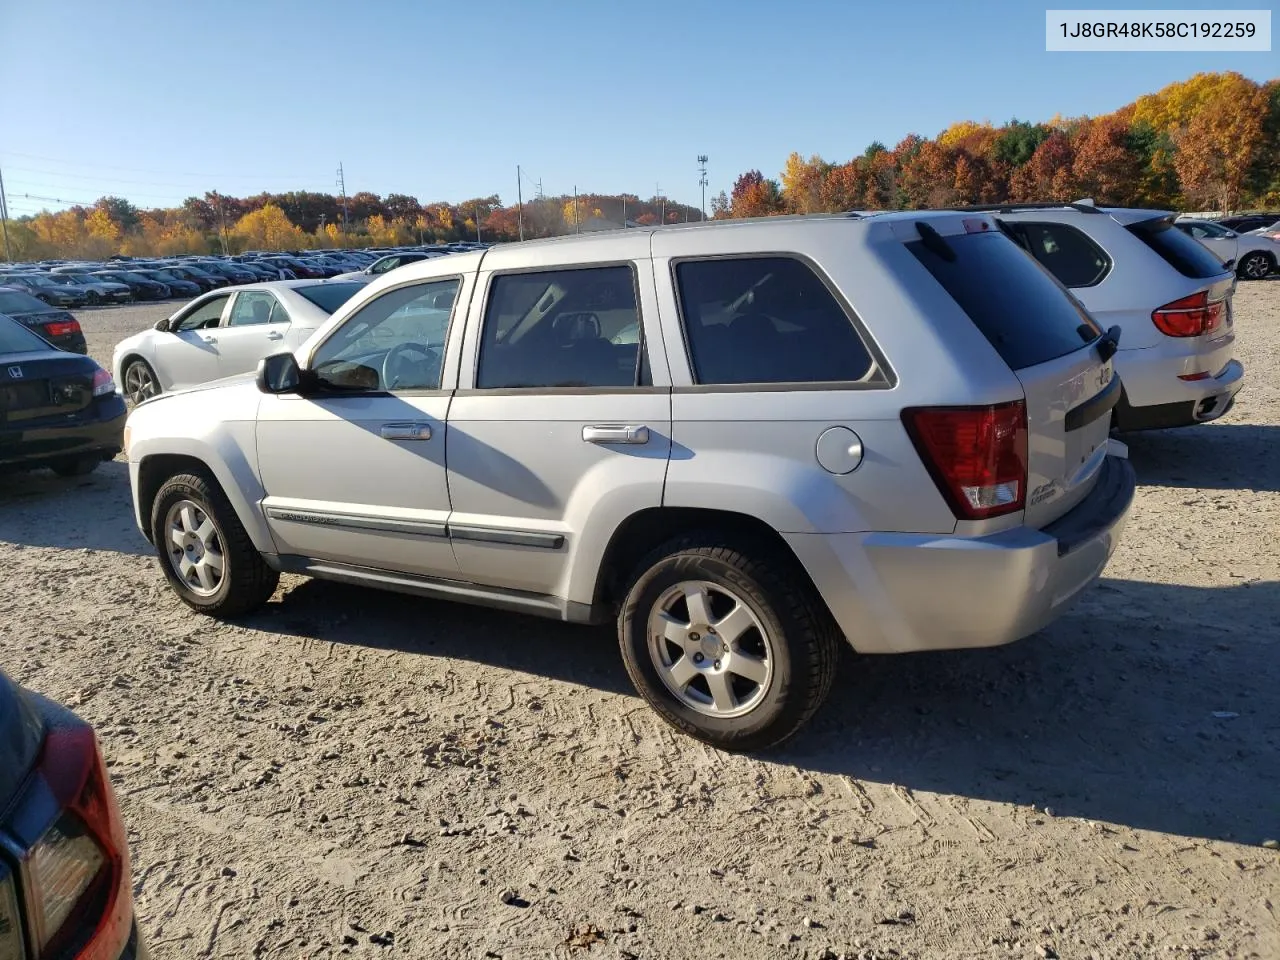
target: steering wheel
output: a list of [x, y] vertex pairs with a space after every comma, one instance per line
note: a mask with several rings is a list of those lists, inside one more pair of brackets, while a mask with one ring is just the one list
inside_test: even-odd
[[[408, 371], [405, 354], [413, 352], [423, 355], [435, 373], [434, 379], [438, 382], [440, 367], [440, 357], [432, 348], [417, 342], [408, 341], [397, 343], [390, 347], [385, 354], [381, 367], [381, 383], [384, 390], [396, 389], [404, 375]], [[432, 382], [406, 384], [406, 386], [425, 389], [435, 386]], [[421, 364], [413, 363], [414, 373], [420, 372]]]

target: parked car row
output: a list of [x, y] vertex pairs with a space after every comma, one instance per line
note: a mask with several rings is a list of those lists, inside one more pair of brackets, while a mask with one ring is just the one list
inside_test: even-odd
[[306, 251], [290, 253], [252, 252], [229, 257], [193, 256], [162, 258], [116, 257], [104, 262], [62, 261], [0, 265], [0, 285], [19, 289], [54, 307], [72, 307], [179, 298], [185, 299], [222, 287], [286, 279], [322, 279], [340, 276], [365, 281], [404, 263], [480, 248], [479, 244], [459, 243], [398, 249]]
[[[174, 375], [129, 415], [126, 444], [135, 516], [176, 596], [199, 613], [236, 618], [267, 603], [282, 571], [616, 627], [622, 658], [640, 694], [675, 728], [726, 749], [763, 749], [799, 730], [827, 696], [841, 644], [875, 654], [998, 645], [1035, 633], [1100, 576], [1124, 529], [1136, 481], [1113, 431], [1209, 421], [1227, 412], [1244, 379], [1233, 353], [1233, 270], [1176, 226], [1174, 213], [1076, 204], [701, 223], [517, 244], [397, 266], [355, 288], [299, 345], [278, 340], [249, 376], [174, 391], [167, 386], [214, 375]], [[227, 335], [251, 290], [284, 305], [311, 288], [272, 283], [175, 314], [164, 326]], [[126, 378], [136, 339], [116, 349], [116, 374]], [[240, 358], [217, 367], [218, 376], [252, 365]]]

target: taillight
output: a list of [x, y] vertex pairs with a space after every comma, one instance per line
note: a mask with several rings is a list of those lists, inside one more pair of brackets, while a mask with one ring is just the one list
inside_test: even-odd
[[957, 517], [966, 520], [978, 520], [1023, 510], [1025, 504], [1028, 451], [1028, 434], [1025, 404], [1020, 400], [995, 406], [911, 408], [902, 411], [903, 422], [921, 458]]
[[116, 392], [116, 386], [110, 373], [103, 369], [99, 368], [93, 375], [92, 388], [92, 395], [95, 397], [107, 396]]
[[81, 332], [81, 328], [78, 321], [72, 320], [68, 321], [58, 321], [45, 324], [44, 329], [47, 334], [52, 337], [59, 337]]
[[1206, 291], [1202, 291], [1161, 306], [1152, 313], [1152, 321], [1163, 334], [1173, 337], [1195, 337], [1211, 332], [1221, 325], [1226, 311], [1226, 299], [1210, 300]]
[[36, 769], [61, 811], [26, 856], [25, 873], [32, 908], [31, 931], [40, 957], [72, 957], [76, 960], [117, 960], [129, 940], [133, 920], [126, 835], [93, 730], [86, 726], [62, 726], [49, 730]]

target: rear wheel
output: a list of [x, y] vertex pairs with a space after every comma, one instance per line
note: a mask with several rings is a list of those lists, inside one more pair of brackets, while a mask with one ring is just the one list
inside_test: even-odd
[[79, 457], [53, 464], [51, 468], [58, 476], [69, 478], [85, 476], [95, 471], [101, 462], [101, 457]]
[[164, 574], [180, 598], [196, 611], [225, 619], [253, 612], [265, 604], [278, 586], [279, 574], [266, 565], [222, 490], [211, 480], [192, 473], [172, 477], [158, 491], [151, 514], [152, 536]]
[[161, 392], [157, 377], [152, 369], [146, 361], [139, 359], [134, 359], [125, 365], [124, 376], [124, 391], [127, 398], [132, 402], [136, 404]]
[[730, 544], [714, 534], [679, 537], [656, 550], [639, 565], [617, 621], [623, 661], [637, 689], [655, 711], [680, 731], [720, 748], [738, 751], [760, 750], [780, 743], [796, 733], [820, 706], [829, 692], [840, 648], [841, 635], [814, 591], [789, 559], [778, 557], [774, 548], [751, 544]]
[[90, 306], [96, 306], [100, 304], [101, 300], [100, 294], [96, 291], [87, 291], [86, 298], [87, 304]]
[[1242, 258], [1237, 268], [1237, 274], [1241, 279], [1250, 280], [1259, 280], [1264, 279], [1273, 271], [1275, 264], [1271, 257], [1263, 251], [1254, 251]]

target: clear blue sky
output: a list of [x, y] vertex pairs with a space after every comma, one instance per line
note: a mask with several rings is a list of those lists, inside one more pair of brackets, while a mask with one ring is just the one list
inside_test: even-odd
[[[776, 177], [791, 150], [843, 162], [876, 139], [891, 145], [910, 131], [932, 136], [958, 119], [1003, 121], [1106, 112], [1195, 71], [1235, 69], [1257, 80], [1280, 75], [1280, 54], [1045, 53], [1044, 2], [833, 2], [545, 0], [219, 0], [218, 4], [148, 0], [0, 0], [0, 158], [14, 216], [55, 205], [24, 199], [25, 193], [85, 202], [112, 192], [145, 207], [171, 205], [214, 188], [235, 195], [294, 189], [333, 191], [339, 160], [345, 165], [347, 191], [406, 192], [424, 200], [458, 200], [495, 193], [514, 203], [517, 163], [548, 193], [625, 191], [698, 203], [696, 154], [710, 155], [709, 198], [750, 167]], [[1268, 6], [1255, 0], [1215, 6]]]

